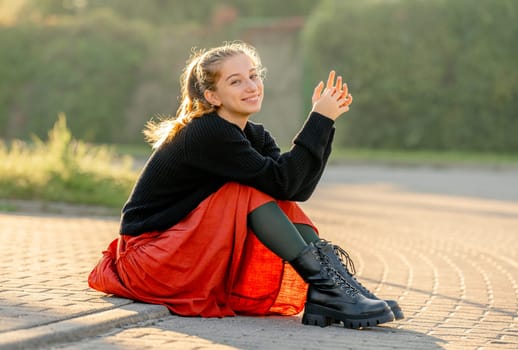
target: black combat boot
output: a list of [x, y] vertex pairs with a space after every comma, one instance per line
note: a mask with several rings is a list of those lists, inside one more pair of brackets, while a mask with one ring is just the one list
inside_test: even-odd
[[302, 323], [308, 325], [317, 325], [324, 327], [334, 323], [343, 322], [344, 327], [357, 328], [374, 326], [394, 320], [394, 315], [385, 302], [381, 300], [368, 299], [346, 281], [328, 262], [313, 243], [310, 243], [290, 264], [309, 285]]
[[[351, 286], [358, 290], [363, 296], [373, 300], [381, 300], [377, 296], [370, 291], [364, 286], [354, 277], [355, 271], [354, 263], [346, 251], [336, 245], [334, 245], [330, 242], [320, 239], [315, 245], [322, 255], [324, 255], [333, 268], [339, 272]], [[396, 300], [384, 300], [390, 308], [394, 315], [396, 320], [399, 320], [405, 318], [403, 312], [398, 304]]]

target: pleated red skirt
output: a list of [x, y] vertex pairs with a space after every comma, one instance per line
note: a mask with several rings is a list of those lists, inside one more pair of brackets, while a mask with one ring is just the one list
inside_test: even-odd
[[[228, 183], [206, 199], [183, 220], [164, 232], [151, 232], [136, 236], [123, 235], [111, 242], [101, 259], [89, 275], [88, 282], [91, 288], [110, 294], [149, 303], [165, 305], [175, 314], [186, 316], [221, 317], [239, 314], [250, 315], [293, 315], [302, 311], [306, 296], [307, 286], [288, 263], [283, 261], [263, 245], [247, 227], [247, 214], [265, 203], [275, 201], [272, 197], [250, 187], [234, 183]], [[317, 230], [299, 206], [295, 202], [275, 200], [291, 221], [310, 225]]]

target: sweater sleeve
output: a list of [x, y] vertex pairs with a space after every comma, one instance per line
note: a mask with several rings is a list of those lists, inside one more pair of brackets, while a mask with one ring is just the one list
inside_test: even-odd
[[[276, 158], [263, 154], [252, 147], [249, 141], [238, 127], [221, 119], [217, 125], [207, 125], [202, 128], [191, 129], [185, 140], [185, 157], [189, 165], [204, 172], [208, 172], [227, 181], [235, 181], [251, 186], [268, 194], [275, 198], [291, 200], [304, 200], [310, 197], [307, 188], [314, 189], [311, 182], [320, 177], [324, 167], [329, 143], [332, 137], [334, 121], [313, 111], [310, 115], [294, 140], [292, 148]], [[303, 188], [305, 196], [299, 196]], [[275, 152], [272, 147], [272, 152], [275, 157]]]
[[325, 150], [324, 155], [323, 161], [319, 170], [315, 175], [311, 178], [306, 179], [305, 184], [293, 197], [292, 200], [299, 201], [304, 201], [308, 199], [313, 193], [322, 176], [332, 149], [331, 145], [334, 137], [334, 133], [335, 129], [333, 128], [332, 132]]

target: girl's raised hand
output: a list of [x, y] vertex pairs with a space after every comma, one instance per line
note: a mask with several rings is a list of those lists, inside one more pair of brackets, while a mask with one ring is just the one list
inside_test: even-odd
[[342, 82], [342, 76], [337, 76], [335, 84], [335, 71], [330, 71], [325, 89], [322, 80], [315, 88], [312, 98], [312, 102], [313, 106], [312, 110], [325, 116], [333, 120], [335, 120], [344, 113], [349, 110], [349, 106], [352, 102], [352, 96], [349, 94], [347, 84]]

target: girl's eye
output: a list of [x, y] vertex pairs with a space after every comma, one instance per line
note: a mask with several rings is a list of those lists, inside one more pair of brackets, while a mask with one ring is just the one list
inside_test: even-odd
[[240, 83], [240, 80], [232, 80], [230, 84], [232, 85], [236, 85]]
[[254, 80], [258, 79], [259, 75], [258, 77], [258, 74], [252, 74], [250, 77], [250, 79]]

